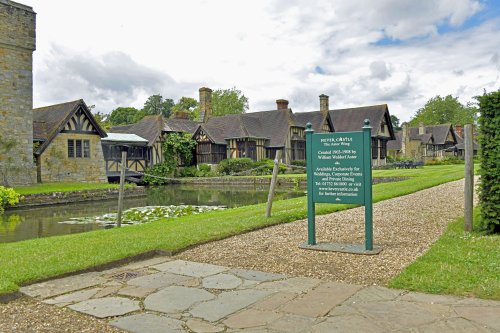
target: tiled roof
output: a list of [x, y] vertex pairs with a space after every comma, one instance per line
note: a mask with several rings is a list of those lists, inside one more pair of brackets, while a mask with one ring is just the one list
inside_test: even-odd
[[[432, 136], [434, 144], [445, 144], [449, 133], [451, 133], [456, 142], [456, 137], [451, 125], [452, 124], [442, 124], [440, 125], [431, 125], [425, 126], [425, 134], [429, 134]], [[419, 133], [419, 127], [413, 127], [409, 129], [409, 136], [411, 140], [420, 140], [425, 143], [429, 142], [427, 136], [421, 136]]]
[[387, 142], [387, 149], [394, 150], [401, 150], [402, 148], [402, 131], [397, 131], [399, 132], [395, 132], [395, 139]]
[[285, 141], [287, 137], [290, 125], [294, 127], [295, 123], [293, 113], [289, 110], [278, 110], [255, 112], [243, 114], [235, 114], [209, 118], [207, 122], [200, 125], [205, 132], [215, 143], [222, 144], [226, 144], [226, 139], [237, 138], [260, 138], [269, 140], [267, 146], [274, 147], [280, 147], [285, 145]]
[[113, 127], [110, 132], [119, 133], [128, 133], [135, 134], [147, 140], [148, 140], [148, 146], [152, 146], [157, 140], [161, 135], [164, 129], [164, 121], [162, 115], [148, 115], [143, 118], [138, 122], [132, 125], [127, 126], [123, 126]]
[[54, 105], [33, 109], [33, 139], [37, 141], [43, 141], [43, 144], [37, 149], [36, 154], [41, 154], [47, 147], [50, 143], [63, 128], [76, 111], [81, 108], [90, 120], [97, 132], [101, 137], [105, 137], [108, 134], [97, 124], [88, 108], [82, 99]]
[[194, 133], [198, 127], [199, 123], [189, 119], [184, 119], [170, 118], [165, 120], [165, 124], [164, 131], [169, 132], [183, 132], [187, 133], [194, 134]]
[[323, 132], [322, 128], [326, 119], [327, 121], [328, 112], [314, 111], [309, 112], [303, 112], [294, 114], [297, 125], [305, 128], [308, 122], [312, 123], [312, 129], [317, 133]]
[[382, 122], [384, 119], [388, 126], [391, 139], [394, 139], [394, 132], [390, 118], [387, 105], [383, 104], [379, 105], [342, 109], [338, 109], [329, 111], [335, 131], [336, 132], [342, 132], [361, 131], [364, 124], [364, 119], [369, 119], [372, 130], [371, 136], [377, 136], [379, 130]]

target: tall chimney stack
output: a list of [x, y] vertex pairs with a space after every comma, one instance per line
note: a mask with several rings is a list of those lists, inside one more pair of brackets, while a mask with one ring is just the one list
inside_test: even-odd
[[419, 135], [422, 135], [426, 133], [425, 131], [425, 127], [422, 121], [421, 123], [420, 121], [419, 126]]
[[201, 122], [206, 123], [209, 118], [211, 117], [212, 113], [212, 92], [211, 88], [203, 87], [199, 89], [199, 95], [200, 113], [199, 115], [198, 122]]
[[278, 99], [277, 101], [276, 99], [277, 109], [278, 110], [288, 110], [288, 107], [289, 101], [284, 99]]
[[325, 95], [326, 94], [322, 94], [319, 96], [320, 100], [320, 111], [323, 112], [328, 112], [329, 110], [329, 96]]

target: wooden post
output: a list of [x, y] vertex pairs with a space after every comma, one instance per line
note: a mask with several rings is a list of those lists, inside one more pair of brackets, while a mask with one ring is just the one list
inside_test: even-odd
[[266, 210], [266, 218], [272, 217], [271, 216], [272, 204], [275, 192], [276, 182], [277, 184], [277, 178], [281, 156], [282, 151], [277, 149], [274, 162], [273, 172], [268, 197], [268, 198]]
[[124, 187], [125, 179], [125, 175], [127, 159], [127, 149], [123, 147], [122, 150], [121, 168], [120, 179], [120, 184], [119, 193], [118, 204], [117, 223], [117, 227], [121, 227], [122, 218], [123, 202]]
[[464, 137], [465, 159], [465, 182], [464, 195], [465, 199], [464, 206], [464, 230], [470, 233], [473, 229], [473, 201], [474, 179], [474, 174], [473, 151], [474, 150], [473, 143], [473, 128], [471, 124], [467, 124], [464, 128]]

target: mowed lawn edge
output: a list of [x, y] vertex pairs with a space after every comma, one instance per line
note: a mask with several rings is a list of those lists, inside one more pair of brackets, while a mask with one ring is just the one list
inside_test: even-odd
[[[162, 219], [152, 223], [69, 235], [35, 239], [12, 243], [0, 244], [0, 294], [18, 291], [19, 286], [69, 273], [91, 268], [122, 259], [155, 250], [177, 252], [189, 247], [272, 225], [300, 220], [307, 217], [307, 199], [302, 197], [273, 202], [272, 218], [265, 219], [265, 204], [241, 207], [172, 219]], [[377, 173], [388, 177], [406, 176], [411, 178], [400, 182], [376, 184], [373, 188], [373, 198], [374, 202], [408, 194], [445, 183], [463, 178], [464, 174], [464, 165], [448, 165], [427, 167], [415, 170], [389, 170]], [[350, 208], [353, 205], [316, 204], [316, 214], [320, 215]]]
[[[464, 218], [461, 217], [449, 224], [446, 231], [440, 238], [424, 255], [418, 258], [398, 275], [389, 281], [388, 286], [392, 288], [409, 290], [435, 294], [447, 294], [488, 299], [500, 300], [500, 250], [500, 235], [476, 231], [469, 233], [464, 231]], [[474, 225], [478, 228], [480, 217], [480, 208], [475, 208], [474, 213]]]

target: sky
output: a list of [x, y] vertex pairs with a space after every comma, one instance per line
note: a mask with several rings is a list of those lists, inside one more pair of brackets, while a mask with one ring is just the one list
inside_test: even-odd
[[37, 48], [33, 57], [34, 90], [34, 108], [83, 98], [87, 105], [95, 105], [94, 112], [108, 113], [120, 106], [142, 107], [149, 95], [158, 94], [176, 101], [183, 96], [198, 98], [198, 89], [205, 86], [214, 89], [238, 88], [249, 100], [249, 112], [276, 109], [275, 99], [288, 99], [294, 112], [319, 110], [319, 94], [330, 95], [330, 109], [380, 104], [388, 104], [390, 112], [405, 122], [431, 98], [437, 95], [458, 97], [462, 103], [473, 102], [473, 96], [500, 89], [500, 0], [255, 0], [249, 1], [227, 0], [137, 0], [16, 0], [32, 7], [37, 14]]

